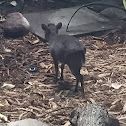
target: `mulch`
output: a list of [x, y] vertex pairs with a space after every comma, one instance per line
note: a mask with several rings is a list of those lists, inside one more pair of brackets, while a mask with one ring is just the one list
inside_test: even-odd
[[[75, 83], [76, 81], [74, 76], [70, 72], [69, 67], [65, 66], [64, 74], [65, 82], [60, 82], [56, 84], [54, 79], [55, 75], [53, 62], [48, 49], [48, 44], [41, 41], [34, 35], [30, 33], [22, 38], [16, 39], [5, 39], [1, 32], [0, 37], [1, 38], [0, 45], [0, 78], [1, 84], [6, 83], [15, 85], [13, 89], [0, 88], [0, 106], [0, 113], [8, 117], [8, 122], [28, 118], [34, 118], [57, 126], [61, 125], [65, 125], [69, 120], [69, 116], [74, 107], [82, 106], [88, 103], [98, 104], [106, 107], [110, 114], [117, 118], [122, 124], [126, 125], [126, 84], [126, 43], [117, 43], [110, 45], [106, 43], [106, 36], [96, 37], [92, 36], [80, 37], [80, 41], [85, 45], [87, 49], [86, 58], [86, 62], [82, 68], [81, 72], [84, 76], [85, 90], [86, 99], [82, 98], [81, 89], [80, 87], [78, 93], [74, 93]], [[37, 72], [28, 72], [28, 69], [32, 66], [37, 67]], [[0, 122], [4, 122], [1, 118]]]

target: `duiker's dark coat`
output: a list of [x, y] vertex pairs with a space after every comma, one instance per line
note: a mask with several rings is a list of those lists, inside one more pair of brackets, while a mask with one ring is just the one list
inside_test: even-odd
[[76, 86], [75, 90], [77, 91], [79, 81], [81, 84], [83, 92], [84, 94], [83, 81], [83, 77], [80, 73], [80, 70], [82, 66], [85, 61], [85, 57], [86, 49], [84, 45], [80, 43], [78, 39], [72, 36], [66, 35], [58, 35], [58, 30], [61, 28], [62, 24], [63, 23], [59, 23], [56, 25], [52, 24], [48, 24], [48, 26], [42, 24], [42, 29], [44, 30], [45, 34], [45, 40], [46, 38], [49, 44], [49, 50], [53, 58], [55, 67], [56, 75], [56, 79], [57, 81], [58, 71], [58, 62], [60, 62], [62, 63], [61, 68], [61, 79], [63, 79], [63, 72], [64, 66], [66, 63], [69, 67], [72, 73], [76, 78]]
[[[80, 53], [80, 58], [83, 64], [85, 61], [85, 57], [86, 49], [83, 44], [82, 44], [79, 42], [78, 41], [75, 37], [66, 35], [58, 35], [54, 36], [50, 41], [52, 41], [48, 43], [50, 43], [49, 45], [49, 49], [51, 53], [52, 56], [56, 59], [62, 63], [62, 62], [67, 64], [68, 59], [69, 61], [68, 57], [74, 55], [72, 54]], [[73, 57], [76, 58], [78, 57]], [[75, 58], [74, 60], [76, 60]]]

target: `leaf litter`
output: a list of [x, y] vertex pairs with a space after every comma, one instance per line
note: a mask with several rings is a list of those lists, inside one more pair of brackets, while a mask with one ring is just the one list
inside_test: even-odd
[[[1, 116], [0, 118], [0, 122], [9, 121], [14, 121], [27, 118], [34, 118], [49, 123], [59, 126], [62, 125], [69, 126], [69, 116], [74, 107], [82, 106], [87, 103], [99, 104], [106, 107], [110, 114], [117, 118], [122, 124], [126, 124], [126, 86], [125, 87], [126, 81], [126, 44], [118, 44], [110, 45], [106, 44], [105, 40], [101, 38], [97, 38], [93, 36], [89, 36], [80, 38], [82, 43], [86, 45], [87, 49], [86, 58], [86, 62], [82, 68], [81, 72], [84, 76], [86, 98], [84, 100], [81, 95], [81, 90], [77, 93], [74, 92], [75, 84], [75, 78], [70, 72], [67, 66], [65, 66], [64, 74], [65, 82], [60, 82], [56, 84], [54, 83], [55, 74], [54, 67], [52, 59], [48, 50], [48, 44], [44, 43], [31, 33], [21, 39], [14, 39], [16, 40], [2, 38], [0, 49], [0, 55], [1, 59], [0, 64], [0, 80], [7, 85], [12, 84], [7, 88], [0, 88], [0, 112]], [[38, 72], [30, 73], [26, 70], [31, 66], [37, 66]]]

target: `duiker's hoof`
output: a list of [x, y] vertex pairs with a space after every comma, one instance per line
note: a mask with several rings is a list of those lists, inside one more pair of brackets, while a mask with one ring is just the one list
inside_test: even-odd
[[78, 88], [74, 88], [76, 89], [73, 91], [78, 92]]
[[60, 77], [60, 80], [63, 81], [64, 81], [63, 77]]
[[54, 83], [57, 84], [58, 83], [58, 79], [54, 79]]
[[82, 93], [82, 98], [86, 98], [84, 93], [83, 95]]

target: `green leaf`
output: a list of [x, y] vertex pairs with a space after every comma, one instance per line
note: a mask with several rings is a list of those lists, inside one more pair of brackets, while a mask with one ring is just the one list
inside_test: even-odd
[[124, 0], [123, 0], [123, 4], [126, 11], [126, 1]]

